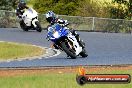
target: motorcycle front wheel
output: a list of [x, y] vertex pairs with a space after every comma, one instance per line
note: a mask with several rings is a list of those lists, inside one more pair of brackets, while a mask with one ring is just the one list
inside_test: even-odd
[[70, 56], [72, 59], [76, 59], [77, 55], [76, 57], [75, 51], [71, 49], [68, 47], [67, 48], [68, 45], [64, 42], [62, 42], [61, 45], [62, 48], [68, 56]]
[[35, 23], [37, 26], [36, 31], [41, 32], [42, 30], [40, 23], [37, 21]]
[[25, 24], [23, 20], [18, 23], [20, 23], [20, 27], [24, 30], [22, 31], [28, 31], [28, 29]]

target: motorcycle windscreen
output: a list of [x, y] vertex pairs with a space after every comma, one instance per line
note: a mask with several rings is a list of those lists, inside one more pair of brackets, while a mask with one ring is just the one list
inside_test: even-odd
[[33, 14], [33, 10], [32, 9], [28, 9], [28, 12], [32, 14]]
[[55, 24], [54, 23], [53, 28], [57, 31], [61, 30], [62, 26], [59, 24]]
[[68, 36], [66, 35], [70, 32], [65, 28], [67, 27], [63, 27], [59, 24], [54, 24], [54, 26], [53, 26], [56, 31], [58, 31], [61, 36]]

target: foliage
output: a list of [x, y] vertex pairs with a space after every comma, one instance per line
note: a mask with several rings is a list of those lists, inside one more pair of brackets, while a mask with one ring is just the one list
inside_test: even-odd
[[79, 7], [78, 10], [77, 15], [85, 16], [96, 17], [108, 17], [109, 15], [108, 14], [108, 10], [107, 6], [110, 4], [105, 2], [104, 3], [103, 7], [101, 3], [101, 2], [96, 3], [98, 2], [91, 0], [85, 0], [79, 3]]
[[10, 10], [10, 11], [14, 9], [15, 7], [16, 9], [17, 1], [19, 0], [0, 0], [0, 10]]
[[107, 6], [109, 5], [109, 3], [103, 2], [103, 4], [106, 4], [102, 6], [101, 2], [96, 3], [98, 2], [91, 0], [80, 0], [82, 1], [78, 0], [48, 0], [50, 1], [46, 0], [34, 0], [35, 4], [34, 2], [34, 5], [33, 5], [36, 10], [41, 13], [45, 13], [50, 10], [51, 10], [58, 14], [65, 15], [72, 15], [77, 16], [75, 15], [84, 16], [89, 16], [104, 17], [109, 17], [109, 13], [108, 13], [109, 11], [107, 10], [109, 10]]
[[9, 1], [10, 0], [0, 0], [0, 9], [3, 10], [11, 10], [12, 9], [11, 4]]
[[98, 17], [105, 17], [109, 18], [109, 17], [113, 18], [126, 19], [132, 19], [132, 10], [131, 12], [132, 6], [132, 0], [111, 0], [107, 1], [95, 0], [48, 0], [50, 1], [46, 0], [35, 0], [34, 8], [36, 8], [38, 12], [42, 13], [46, 13], [47, 11], [51, 10], [58, 14], [65, 15], [83, 16]]
[[[109, 18], [109, 17], [113, 18], [126, 19], [132, 19], [132, 10], [131, 12], [132, 6], [132, 0], [108, 0], [104, 1], [98, 0], [24, 0], [32, 6], [40, 13], [45, 13], [50, 10], [51, 10], [58, 14], [63, 15], [83, 16], [98, 17], [105, 17]], [[0, 3], [0, 9], [3, 10], [12, 10], [16, 8], [18, 0], [1, 0]]]
[[70, 1], [72, 0], [48, 0], [50, 1], [46, 0], [35, 0], [36, 3], [34, 5], [34, 9], [35, 7], [37, 11], [41, 13], [45, 13], [50, 10], [51, 10], [58, 14], [61, 14], [70, 15], [68, 14], [73, 15], [75, 14], [76, 6], [76, 1], [74, 0]]
[[127, 1], [129, 0], [113, 0], [111, 4], [111, 11], [110, 9], [111, 16], [112, 18], [125, 19], [131, 19], [132, 13], [131, 8], [132, 10], [132, 1], [131, 0]]

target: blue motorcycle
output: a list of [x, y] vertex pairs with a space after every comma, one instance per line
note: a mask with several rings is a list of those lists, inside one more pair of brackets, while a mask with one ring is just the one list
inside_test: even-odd
[[80, 39], [80, 37], [78, 41], [75, 36], [70, 32], [68, 27], [64, 27], [57, 23], [48, 27], [48, 31], [47, 38], [53, 42], [54, 42], [56, 48], [57, 47], [59, 49], [61, 49], [63, 51], [69, 56], [73, 59], [74, 59], [78, 56], [81, 55], [82, 57], [86, 57], [88, 56], [86, 52], [84, 43], [82, 41], [78, 42]]

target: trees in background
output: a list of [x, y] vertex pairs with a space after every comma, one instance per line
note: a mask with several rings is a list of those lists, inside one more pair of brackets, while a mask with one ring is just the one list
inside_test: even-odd
[[0, 0], [0, 10], [9, 10], [10, 11], [16, 8], [17, 2], [19, 0]]
[[[97, 1], [99, 0], [24, 0], [26, 1], [33, 4], [33, 7], [40, 13], [45, 13], [50, 10], [51, 10], [58, 14], [65, 15], [73, 15], [73, 16], [77, 15], [82, 16], [99, 17], [107, 17], [123, 19], [132, 19], [132, 0], [112, 0], [112, 2], [110, 3], [106, 2], [102, 2], [104, 3]], [[19, 0], [0, 0], [0, 9], [3, 10], [11, 10], [15, 9]]]
[[3, 10], [12, 10], [12, 4], [11, 6], [12, 3], [8, 1], [10, 0], [0, 0], [0, 9]]
[[102, 6], [97, 4], [99, 3], [93, 2], [93, 0], [35, 0], [34, 9], [35, 7], [37, 11], [41, 13], [44, 13], [50, 10], [51, 10], [58, 14], [65, 15], [73, 15], [88, 16], [94, 16], [101, 17], [99, 16], [104, 17], [102, 16], [107, 17], [108, 17], [107, 15], [109, 14], [107, 13], [108, 11], [106, 7], [107, 6]]
[[101, 3], [103, 2], [98, 2], [95, 0], [84, 0], [80, 2], [78, 7], [77, 12], [76, 14], [79, 15], [83, 16], [98, 17], [109, 17], [109, 7], [108, 9], [109, 4], [110, 3], [106, 2]]
[[75, 12], [77, 8], [76, 9], [77, 5], [77, 4], [79, 0], [35, 0], [34, 9], [35, 7], [37, 11], [41, 13], [44, 13], [50, 10], [51, 10], [58, 14], [73, 15], [75, 15]]
[[111, 8], [110, 13], [112, 18], [125, 19], [131, 19], [132, 17], [132, 0], [127, 1], [129, 0], [113, 0], [111, 4]]

